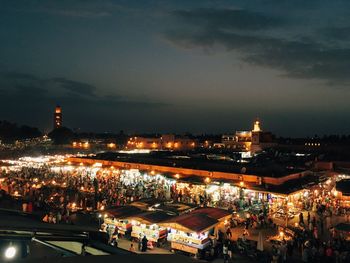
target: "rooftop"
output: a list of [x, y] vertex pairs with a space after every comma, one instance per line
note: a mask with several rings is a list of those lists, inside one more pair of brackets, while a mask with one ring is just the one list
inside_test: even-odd
[[173, 152], [152, 152], [149, 154], [130, 154], [106, 152], [98, 154], [94, 157], [86, 157], [88, 158], [113, 161], [136, 163], [162, 166], [183, 168], [200, 170], [232, 173], [241, 174], [241, 173], [260, 176], [278, 177], [282, 177], [290, 174], [297, 173], [307, 170], [305, 166], [302, 162], [291, 162], [293, 164], [270, 158], [255, 158], [245, 163], [241, 163], [235, 159], [223, 158], [220, 160], [209, 160], [205, 154], [185, 154]]

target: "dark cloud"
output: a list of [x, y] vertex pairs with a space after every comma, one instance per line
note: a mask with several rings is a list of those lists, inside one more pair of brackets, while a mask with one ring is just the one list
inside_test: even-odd
[[93, 96], [95, 95], [96, 87], [92, 85], [85, 83], [74, 81], [63, 78], [54, 78], [53, 77], [52, 82], [57, 84], [61, 86], [61, 88], [63, 88], [73, 93], [74, 94], [76, 94], [88, 96]]
[[1, 74], [0, 77], [9, 79], [18, 80], [37, 80], [39, 79], [35, 76], [31, 74], [22, 73], [18, 72], [6, 72]]
[[103, 104], [121, 104], [126, 105], [130, 103], [132, 105], [148, 106], [152, 107], [153, 105], [157, 106], [164, 105], [164, 104], [145, 101], [132, 101], [115, 94], [108, 96], [97, 95], [97, 89], [95, 86], [85, 83], [64, 78], [47, 78], [49, 79], [40, 78], [34, 75], [16, 72], [6, 72], [4, 73], [0, 73], [0, 90], [5, 94], [12, 95], [16, 98], [23, 97], [24, 94], [30, 94], [33, 96], [38, 96], [48, 98], [53, 98], [58, 100], [65, 99], [74, 95], [74, 98], [78, 98], [82, 100], [100, 102]]
[[326, 38], [326, 39], [331, 41], [333, 40], [342, 41], [346, 40], [346, 41], [350, 40], [350, 26], [345, 26], [343, 27], [333, 27], [323, 28], [320, 32], [322, 35], [323, 33]]
[[181, 20], [192, 25], [202, 27], [206, 30], [228, 30], [232, 29], [239, 30], [257, 30], [269, 28], [271, 27], [282, 26], [284, 23], [283, 19], [276, 17], [263, 15], [263, 14], [242, 9], [217, 9], [201, 8], [203, 9], [185, 10], [181, 10], [173, 11], [172, 15]]
[[[164, 107], [167, 104], [149, 101], [145, 97], [144, 101], [129, 99], [118, 94], [106, 95], [99, 95], [95, 86], [89, 84], [71, 80], [64, 78], [50, 78], [48, 79], [40, 78], [34, 75], [15, 72], [9, 73], [0, 73], [0, 119], [8, 119], [28, 124], [28, 120], [30, 120], [29, 124], [38, 125], [40, 128], [49, 129], [51, 125], [51, 116], [54, 105], [59, 104], [63, 107], [65, 112], [70, 112], [69, 117], [64, 120], [65, 125], [72, 127], [84, 127], [87, 129], [101, 130], [102, 128], [115, 127], [109, 124], [116, 121], [114, 116], [122, 116], [123, 119], [128, 118], [130, 112], [142, 112], [153, 111]], [[100, 127], [91, 127], [90, 121], [100, 125]]]
[[71, 0], [50, 0], [52, 1], [39, 0], [35, 1], [27, 0], [19, 1], [21, 2], [4, 0], [2, 5], [5, 9], [9, 10], [13, 10], [21, 12], [40, 13], [52, 15], [76, 18], [101, 18], [111, 16], [112, 14], [110, 11], [118, 6], [109, 1], [102, 3], [96, 3], [96, 1], [86, 0], [87, 1]]
[[[278, 23], [270, 21], [278, 21], [278, 19], [271, 20], [261, 15], [253, 15], [252, 21], [249, 21], [249, 12], [244, 13], [244, 15], [233, 19], [232, 10], [227, 11], [214, 9], [210, 11], [202, 12], [198, 15], [198, 10], [188, 11], [177, 11], [175, 16], [183, 23], [188, 24], [184, 28], [180, 26], [176, 29], [165, 33], [165, 37], [173, 43], [182, 47], [189, 48], [201, 47], [206, 48], [213, 48], [219, 44], [229, 50], [238, 51], [244, 61], [257, 65], [273, 68], [285, 72], [285, 76], [298, 78], [319, 79], [334, 83], [342, 83], [350, 81], [350, 76], [347, 71], [350, 66], [350, 49], [334, 45], [328, 46], [319, 42], [311, 40], [307, 37], [290, 38], [284, 34], [284, 38], [273, 30], [263, 33], [253, 31], [226, 30], [231, 24], [231, 29], [237, 28], [230, 23], [238, 25], [237, 29], [243, 28], [255, 30], [261, 28], [263, 24], [270, 26], [278, 27]], [[181, 12], [181, 16], [177, 15]], [[258, 21], [266, 21], [261, 23]]]
[[43, 9], [39, 11], [50, 13], [57, 15], [73, 17], [90, 18], [96, 18], [112, 16], [110, 15], [112, 14], [106, 11], [99, 11], [83, 10], [79, 10], [59, 9]]

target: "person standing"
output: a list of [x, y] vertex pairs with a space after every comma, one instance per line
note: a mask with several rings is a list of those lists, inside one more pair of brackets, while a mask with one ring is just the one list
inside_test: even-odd
[[86, 256], [86, 245], [84, 244], [82, 244], [81, 251], [80, 255], [82, 256]]
[[233, 242], [230, 240], [228, 242], [228, 255], [230, 260], [232, 260], [233, 256], [233, 252], [234, 248]]
[[129, 251], [135, 253], [135, 250], [134, 245], [132, 242], [130, 245]]
[[114, 231], [112, 235], [112, 239], [111, 244], [116, 247], [118, 246], [118, 236], [119, 232], [118, 227], [115, 227]]
[[226, 231], [226, 235], [228, 239], [231, 239], [232, 238], [232, 234], [231, 229], [229, 226]]
[[280, 247], [280, 251], [281, 259], [283, 263], [286, 262], [287, 258], [287, 246], [285, 241], [283, 242], [282, 243]]
[[223, 252], [222, 250], [223, 254], [224, 263], [228, 262], [228, 245], [226, 241], [223, 246]]
[[143, 234], [139, 233], [138, 244], [138, 250], [141, 251], [142, 251], [142, 235]]
[[142, 250], [140, 251], [145, 252], [147, 251], [147, 247], [148, 241], [145, 235], [142, 240]]
[[28, 206], [27, 202], [24, 201], [22, 204], [22, 210], [23, 212], [27, 212], [27, 206]]
[[304, 225], [304, 220], [302, 211], [299, 215], [299, 225], [303, 225], [302, 226]]
[[318, 228], [315, 226], [313, 230], [313, 235], [316, 240], [318, 239]]
[[32, 213], [33, 211], [33, 203], [31, 202], [29, 202], [27, 207], [27, 211], [28, 213]]
[[332, 246], [328, 246], [326, 249], [325, 253], [326, 257], [326, 261], [327, 263], [330, 262], [328, 263], [332, 262], [333, 252], [332, 248], [330, 247]]
[[324, 230], [324, 225], [323, 218], [320, 218], [320, 225], [321, 233], [323, 236]]
[[307, 247], [305, 247], [302, 252], [302, 262], [307, 263], [310, 261], [310, 249]]

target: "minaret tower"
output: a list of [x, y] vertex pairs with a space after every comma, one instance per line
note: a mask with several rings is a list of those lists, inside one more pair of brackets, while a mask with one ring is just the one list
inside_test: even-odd
[[253, 132], [260, 132], [261, 130], [260, 126], [260, 122], [258, 118], [257, 118], [254, 123], [253, 130]]
[[60, 106], [58, 104], [55, 109], [54, 116], [54, 129], [56, 129], [62, 127], [62, 110]]
[[262, 131], [260, 126], [260, 122], [258, 118], [257, 118], [254, 123], [252, 133], [252, 149], [256, 148], [256, 146], [259, 146], [260, 142], [260, 138]]

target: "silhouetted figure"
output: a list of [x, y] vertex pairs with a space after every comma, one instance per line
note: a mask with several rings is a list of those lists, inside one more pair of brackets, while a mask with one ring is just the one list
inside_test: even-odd
[[148, 241], [145, 235], [142, 240], [142, 250], [140, 251], [145, 252], [147, 251], [147, 245]]

